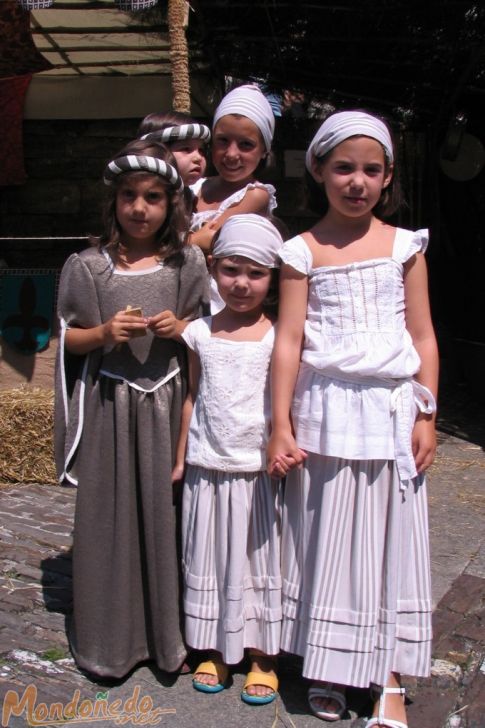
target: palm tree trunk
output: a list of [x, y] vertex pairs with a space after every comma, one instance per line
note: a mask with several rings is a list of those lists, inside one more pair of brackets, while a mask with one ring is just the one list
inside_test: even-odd
[[181, 112], [190, 113], [190, 87], [188, 63], [188, 49], [184, 24], [186, 13], [187, 0], [168, 0], [168, 22], [170, 45], [170, 55], [172, 82], [173, 100], [173, 110]]

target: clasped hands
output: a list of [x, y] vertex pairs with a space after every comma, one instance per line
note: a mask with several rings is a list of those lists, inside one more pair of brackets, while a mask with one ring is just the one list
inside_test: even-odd
[[296, 442], [292, 434], [280, 434], [273, 432], [268, 443], [267, 454], [267, 470], [269, 475], [276, 478], [283, 477], [293, 468], [301, 468], [307, 456], [307, 452], [297, 446]]
[[163, 311], [156, 315], [149, 317], [145, 317], [132, 313], [128, 310], [116, 312], [115, 316], [104, 324], [105, 337], [106, 343], [119, 344], [125, 342], [135, 337], [146, 335], [147, 328], [151, 330], [155, 336], [162, 338], [172, 338], [180, 334], [180, 329], [187, 322], [182, 322], [177, 319], [172, 311], [168, 310]]

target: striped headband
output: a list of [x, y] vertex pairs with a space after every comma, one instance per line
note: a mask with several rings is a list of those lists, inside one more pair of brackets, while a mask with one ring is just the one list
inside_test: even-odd
[[129, 155], [116, 158], [108, 163], [104, 171], [103, 180], [106, 185], [111, 185], [116, 177], [116, 176], [125, 172], [140, 171], [146, 171], [160, 176], [166, 180], [178, 191], [182, 191], [184, 186], [182, 179], [175, 167], [156, 157], [143, 155]]
[[353, 136], [360, 135], [369, 137], [379, 142], [384, 148], [386, 157], [391, 164], [393, 160], [393, 144], [388, 128], [381, 120], [365, 112], [353, 111], [346, 111], [333, 114], [324, 121], [313, 138], [307, 151], [305, 161], [307, 170], [312, 173], [311, 165], [313, 157], [322, 157], [342, 142]]
[[159, 130], [152, 131], [141, 136], [141, 140], [151, 140], [163, 143], [175, 142], [190, 139], [199, 139], [203, 142], [209, 142], [211, 135], [210, 128], [202, 124], [193, 123], [173, 126], [169, 126]]

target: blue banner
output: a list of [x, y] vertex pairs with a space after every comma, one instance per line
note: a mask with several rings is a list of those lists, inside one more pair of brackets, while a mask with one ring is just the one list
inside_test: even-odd
[[0, 331], [3, 339], [23, 354], [27, 355], [42, 351], [47, 347], [51, 335], [54, 312], [54, 303], [56, 280], [56, 273], [37, 273], [29, 271], [24, 276], [18, 271], [7, 271], [1, 271], [0, 282]]

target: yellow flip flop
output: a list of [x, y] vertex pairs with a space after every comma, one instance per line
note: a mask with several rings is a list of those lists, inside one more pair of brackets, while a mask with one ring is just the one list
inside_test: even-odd
[[222, 662], [211, 660], [200, 663], [194, 673], [202, 673], [212, 675], [218, 677], [218, 683], [212, 685], [200, 682], [194, 678], [192, 682], [194, 688], [199, 691], [209, 693], [216, 693], [221, 691], [227, 687], [229, 672], [228, 667]]
[[[277, 676], [261, 672], [255, 672], [251, 671], [247, 675], [241, 694], [241, 699], [246, 703], [252, 705], [258, 705], [267, 704], [273, 702], [277, 696], [278, 686], [279, 685]], [[274, 691], [268, 695], [262, 696], [248, 694], [246, 689], [250, 686], [254, 686], [259, 685], [271, 688]]]

